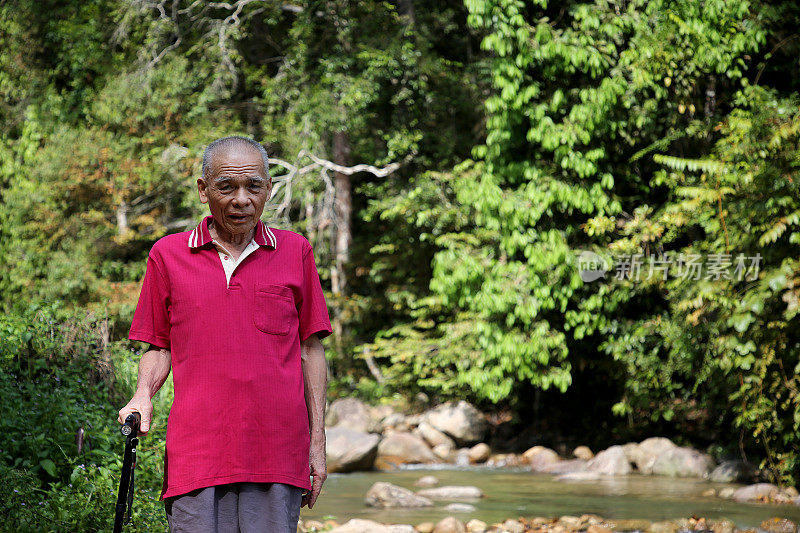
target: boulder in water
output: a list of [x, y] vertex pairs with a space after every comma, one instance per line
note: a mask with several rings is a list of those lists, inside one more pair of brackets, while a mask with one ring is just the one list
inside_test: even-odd
[[356, 518], [350, 520], [346, 523], [340, 526], [333, 528], [329, 533], [392, 533], [392, 530], [387, 526], [374, 521]]
[[472, 519], [466, 523], [466, 528], [468, 533], [485, 533], [487, 529], [487, 524], [484, 522], [476, 519]]
[[437, 462], [437, 458], [430, 449], [421, 437], [407, 432], [399, 432], [391, 431], [386, 434], [379, 444], [376, 465], [379, 468], [391, 468], [397, 465], [406, 464], [431, 463]]
[[455, 443], [451, 438], [428, 423], [423, 421], [418, 426], [416, 430], [421, 437], [432, 447], [435, 447], [441, 445], [446, 445], [451, 449], [455, 449]]
[[373, 419], [371, 409], [361, 401], [354, 398], [344, 398], [335, 400], [330, 406], [326, 413], [326, 426], [343, 426], [358, 431], [367, 433], [380, 431], [380, 425]]
[[427, 475], [420, 478], [415, 482], [415, 486], [422, 487], [433, 487], [439, 483], [439, 479], [431, 475]]
[[592, 460], [588, 462], [587, 471], [596, 472], [602, 475], [609, 476], [619, 476], [631, 474], [632, 469], [622, 446], [612, 446], [607, 449], [597, 454]]
[[326, 451], [328, 472], [346, 472], [370, 470], [373, 466], [377, 453], [380, 436], [375, 434], [366, 433], [340, 426], [326, 429]]
[[757, 483], [736, 489], [731, 497], [736, 501], [743, 502], [768, 501], [772, 499], [780, 493], [780, 488], [775, 485], [768, 483]]
[[644, 474], [653, 474], [653, 465], [657, 458], [665, 452], [669, 450], [677, 447], [673, 442], [666, 438], [662, 437], [655, 437], [644, 440], [635, 447], [628, 447], [626, 455], [633, 460], [638, 470]]
[[409, 490], [386, 482], [376, 482], [368, 491], [365, 498], [365, 502], [368, 506], [382, 508], [407, 508], [430, 507], [434, 504], [428, 499], [416, 494]]
[[439, 521], [434, 528], [433, 533], [467, 533], [465, 524], [461, 521], [454, 517], [450, 516]]
[[714, 466], [714, 462], [711, 457], [691, 448], [683, 447], [677, 447], [666, 450], [657, 457], [652, 466], [652, 474], [674, 477], [689, 477], [706, 478]]
[[424, 489], [417, 491], [417, 495], [432, 500], [476, 499], [482, 498], [484, 494], [482, 490], [474, 486], [444, 486]]
[[523, 453], [523, 460], [531, 465], [531, 469], [534, 471], [543, 471], [545, 467], [561, 460], [557, 453], [553, 450], [542, 446], [534, 446]]
[[459, 446], [472, 445], [482, 440], [488, 428], [488, 424], [484, 415], [473, 406], [464, 401], [446, 403], [426, 413], [423, 420], [440, 431], [450, 436]]
[[713, 470], [709, 476], [709, 480], [713, 482], [726, 483], [733, 483], [737, 482], [744, 483], [752, 482], [755, 478], [757, 474], [757, 470], [752, 464], [738, 460], [724, 461]]
[[590, 448], [586, 446], [577, 446], [573, 451], [573, 456], [578, 459], [586, 461], [591, 460], [594, 456], [594, 454]]
[[468, 455], [470, 463], [476, 464], [483, 463], [487, 461], [491, 455], [491, 449], [487, 444], [483, 443], [479, 443], [469, 449]]

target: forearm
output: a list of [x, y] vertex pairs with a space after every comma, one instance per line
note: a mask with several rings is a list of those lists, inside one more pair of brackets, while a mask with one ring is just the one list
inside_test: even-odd
[[139, 364], [136, 395], [146, 396], [149, 399], [155, 395], [165, 382], [171, 370], [171, 351], [151, 345], [149, 350], [143, 354]]
[[317, 335], [313, 335], [301, 344], [301, 355], [303, 376], [305, 388], [305, 400], [308, 412], [309, 424], [312, 443], [324, 442], [325, 436], [324, 422], [327, 382], [327, 366], [323, 347]]

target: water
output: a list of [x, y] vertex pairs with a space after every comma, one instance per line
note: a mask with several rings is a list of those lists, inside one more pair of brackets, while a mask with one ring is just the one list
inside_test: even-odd
[[[711, 483], [699, 480], [634, 475], [626, 477], [599, 481], [565, 482], [554, 481], [551, 475], [537, 474], [522, 469], [451, 468], [447, 469], [414, 469], [389, 472], [369, 472], [345, 474], [331, 474], [324, 485], [323, 492], [313, 510], [303, 509], [301, 518], [318, 520], [331, 517], [342, 523], [352, 518], [363, 518], [385, 523], [417, 524], [428, 521], [435, 522], [451, 514], [465, 521], [476, 518], [491, 524], [508, 518], [527, 517], [553, 517], [567, 515], [596, 514], [609, 519], [645, 519], [653, 521], [688, 518], [694, 515], [711, 519], [729, 519], [742, 528], [758, 526], [763, 520], [774, 517], [788, 518], [796, 523], [800, 522], [800, 507], [791, 505], [743, 504], [715, 497], [703, 497], [702, 493], [710, 488], [719, 489], [732, 485]], [[474, 512], [456, 513], [443, 510], [452, 501], [435, 501], [432, 509], [375, 509], [364, 506], [364, 496], [373, 483], [383, 480], [415, 491], [414, 481], [427, 474], [437, 476], [440, 485], [473, 485], [482, 489], [487, 497], [469, 502], [477, 508]]]

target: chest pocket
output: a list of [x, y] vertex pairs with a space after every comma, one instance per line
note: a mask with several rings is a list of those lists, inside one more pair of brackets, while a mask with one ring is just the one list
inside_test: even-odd
[[256, 327], [265, 333], [279, 335], [288, 335], [292, 322], [296, 319], [297, 313], [291, 291], [287, 286], [261, 284], [256, 286], [254, 313], [253, 319]]

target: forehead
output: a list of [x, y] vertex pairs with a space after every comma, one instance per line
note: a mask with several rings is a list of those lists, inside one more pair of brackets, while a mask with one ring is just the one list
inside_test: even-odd
[[266, 179], [267, 175], [261, 153], [253, 147], [234, 145], [229, 147], [221, 147], [213, 152], [210, 165], [210, 178], [213, 179], [221, 177], [246, 177], [257, 175]]

